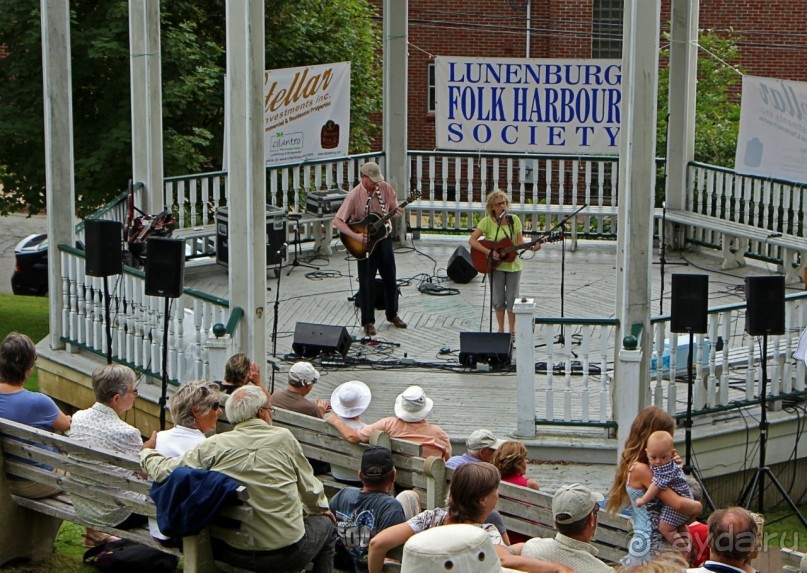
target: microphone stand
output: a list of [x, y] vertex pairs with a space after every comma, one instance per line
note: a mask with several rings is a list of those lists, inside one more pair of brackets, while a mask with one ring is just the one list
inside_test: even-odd
[[278, 270], [277, 275], [276, 298], [275, 296], [273, 323], [271, 339], [272, 341], [272, 371], [270, 389], [270, 394], [274, 394], [275, 374], [277, 367], [277, 334], [279, 310], [279, 303], [280, 287], [282, 272], [282, 264], [288, 248], [288, 243], [284, 243], [278, 251], [278, 255], [280, 268]]
[[[588, 203], [584, 204], [574, 212], [567, 216], [550, 229], [549, 234], [555, 232], [558, 228], [562, 229], [561, 234], [563, 238], [561, 246], [561, 253], [562, 257], [561, 264], [560, 303], [561, 313], [561, 318], [565, 318], [565, 260], [566, 256], [565, 237], [565, 226], [568, 221], [576, 216], [584, 209], [588, 207]], [[565, 326], [562, 322], [560, 333], [555, 341], [556, 344], [565, 344], [565, 339], [564, 330]]]

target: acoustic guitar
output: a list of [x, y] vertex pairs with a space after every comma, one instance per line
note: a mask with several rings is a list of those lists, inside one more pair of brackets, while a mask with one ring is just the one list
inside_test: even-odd
[[499, 260], [495, 260], [479, 250], [475, 249], [471, 249], [472, 264], [477, 271], [484, 274], [496, 269], [499, 264], [503, 262], [511, 262], [515, 260], [518, 251], [528, 249], [537, 244], [550, 243], [560, 241], [564, 238], [563, 233], [557, 232], [544, 235], [530, 242], [517, 245], [514, 245], [511, 239], [507, 238], [503, 238], [495, 243], [489, 240], [479, 240], [480, 244], [493, 251], [499, 254]]
[[[386, 238], [391, 233], [391, 226], [387, 224], [393, 215], [394, 211], [382, 216], [372, 213], [360, 221], [347, 224], [351, 229], [365, 237], [366, 241], [360, 241], [344, 233], [340, 233], [340, 240], [348, 251], [352, 255], [358, 260], [363, 260], [370, 256], [378, 242]], [[418, 190], [413, 190], [405, 201], [397, 206], [402, 209], [419, 198], [422, 193]]]

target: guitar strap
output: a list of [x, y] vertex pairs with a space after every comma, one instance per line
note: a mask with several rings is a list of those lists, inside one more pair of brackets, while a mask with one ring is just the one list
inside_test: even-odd
[[[387, 213], [388, 213], [386, 205], [381, 192], [380, 186], [375, 189], [375, 195], [377, 199], [381, 209], [381, 213], [382, 217], [386, 217]], [[391, 224], [388, 220], [384, 225], [389, 229], [391, 229]], [[369, 199], [368, 201], [368, 209], [369, 207]]]

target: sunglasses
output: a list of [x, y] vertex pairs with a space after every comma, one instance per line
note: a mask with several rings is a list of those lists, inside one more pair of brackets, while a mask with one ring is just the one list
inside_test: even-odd
[[211, 403], [210, 404], [209, 406], [211, 410], [216, 411], [222, 408], [220, 402], [216, 401], [215, 401]]

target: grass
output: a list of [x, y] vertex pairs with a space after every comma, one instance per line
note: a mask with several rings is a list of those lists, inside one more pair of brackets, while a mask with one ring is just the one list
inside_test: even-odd
[[[27, 334], [35, 343], [47, 336], [49, 331], [48, 324], [49, 320], [48, 311], [48, 298], [44, 297], [17, 296], [4, 294], [0, 294], [0, 325], [3, 325], [3, 331], [0, 335], [4, 337], [10, 332], [15, 331]], [[36, 370], [26, 382], [25, 388], [32, 390], [38, 390], [38, 375]]]
[[37, 564], [21, 563], [0, 568], [5, 573], [83, 573], [98, 572], [96, 567], [83, 564], [83, 555], [86, 550], [82, 545], [84, 533], [84, 528], [70, 522], [63, 522], [56, 540], [54, 553], [44, 562]]
[[[786, 547], [792, 549], [797, 549], [804, 551], [807, 547], [807, 530], [802, 524], [797, 515], [789, 509], [776, 512], [770, 512], [765, 515], [765, 545], [772, 547]], [[798, 508], [802, 515], [807, 517], [807, 505], [803, 505]]]

